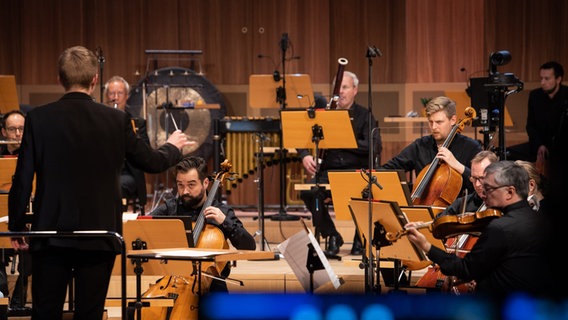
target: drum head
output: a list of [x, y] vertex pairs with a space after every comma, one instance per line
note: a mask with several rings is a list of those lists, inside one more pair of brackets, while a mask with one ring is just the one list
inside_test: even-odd
[[[132, 88], [128, 103], [132, 114], [146, 119], [149, 139], [152, 146], [157, 147], [165, 143], [170, 134], [178, 128], [187, 135], [189, 139], [197, 143], [193, 146], [184, 148], [183, 154], [201, 156], [207, 160], [212, 156], [213, 146], [213, 125], [215, 120], [223, 118], [226, 114], [226, 107], [222, 95], [205, 77], [196, 73], [191, 69], [176, 67], [159, 69], [154, 71]], [[219, 105], [219, 109], [199, 108], [202, 104], [211, 105]], [[146, 106], [144, 113], [144, 99]]]

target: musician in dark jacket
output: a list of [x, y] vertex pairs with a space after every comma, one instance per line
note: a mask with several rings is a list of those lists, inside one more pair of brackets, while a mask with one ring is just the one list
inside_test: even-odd
[[529, 179], [525, 169], [511, 161], [501, 161], [490, 164], [485, 170], [483, 185], [486, 206], [503, 212], [503, 217], [490, 220], [471, 250], [462, 258], [452, 253], [448, 253], [432, 245], [416, 227], [415, 221], [406, 225], [409, 240], [426, 253], [431, 260], [439, 265], [443, 274], [456, 277], [465, 281], [475, 280], [477, 284], [476, 292], [481, 295], [488, 295], [499, 300], [513, 293], [521, 292], [539, 295], [551, 292], [551, 267], [546, 253], [549, 242], [550, 228], [544, 215], [535, 214], [527, 202]]
[[[168, 199], [149, 214], [152, 216], [190, 216], [195, 223], [202, 211], [207, 223], [217, 227], [223, 234], [225, 239], [229, 240], [232, 246], [237, 249], [246, 250], [256, 250], [256, 244], [254, 238], [244, 227], [242, 223], [235, 214], [234, 210], [226, 205], [219, 202], [216, 199], [207, 197], [207, 191], [210, 182], [208, 176], [208, 172], [207, 165], [204, 159], [200, 157], [188, 156], [176, 165], [175, 170], [176, 179], [177, 197]], [[226, 283], [223, 281], [214, 280], [209, 289], [212, 291], [227, 291]], [[230, 273], [230, 264], [227, 264], [224, 269], [220, 271], [221, 278], [227, 278]], [[221, 192], [218, 188], [215, 192]], [[199, 243], [193, 245], [199, 247]]]
[[470, 168], [471, 164], [471, 160], [478, 152], [482, 151], [481, 144], [477, 141], [462, 134], [456, 133], [451, 143], [446, 147], [442, 146], [452, 131], [453, 126], [457, 124], [456, 105], [454, 101], [444, 96], [440, 96], [429, 101], [426, 107], [426, 113], [431, 133], [430, 135], [419, 138], [406, 147], [396, 156], [385, 163], [382, 167], [386, 169], [402, 169], [408, 172], [413, 172], [417, 175], [437, 158], [445, 163], [451, 168], [457, 171], [462, 177], [463, 184], [461, 191], [467, 188], [470, 194], [474, 192], [473, 186], [470, 180], [471, 172]]
[[[331, 170], [360, 169], [368, 168], [370, 147], [369, 126], [373, 129], [374, 155], [380, 156], [382, 144], [376, 121], [373, 116], [369, 125], [369, 111], [354, 101], [357, 94], [359, 81], [354, 73], [345, 70], [342, 80], [337, 103], [337, 109], [343, 109], [348, 110], [354, 135], [357, 143], [357, 149], [327, 149], [316, 178], [316, 162], [310, 150], [302, 149], [297, 150], [302, 160], [303, 165], [308, 174], [312, 176], [311, 183], [317, 182], [321, 184], [329, 183], [327, 172]], [[313, 189], [300, 192], [301, 198], [312, 215], [316, 234], [328, 239], [324, 252], [327, 257], [335, 257], [344, 243], [342, 236], [337, 230], [334, 223], [324, 202], [331, 198], [331, 192]], [[362, 245], [358, 234], [356, 231], [351, 254], [358, 255], [363, 254]]]
[[[30, 197], [34, 175], [36, 179], [33, 214], [31, 226], [32, 231], [49, 231], [64, 232], [99, 230], [122, 233], [122, 208], [119, 175], [125, 158], [149, 172], [162, 172], [179, 161], [182, 156], [181, 149], [191, 143], [181, 131], [174, 132], [163, 146], [156, 150], [134, 135], [127, 114], [94, 101], [92, 94], [98, 81], [98, 60], [93, 52], [81, 46], [67, 48], [60, 56], [58, 62], [58, 79], [66, 92], [58, 101], [30, 110], [26, 117], [25, 128], [12, 187], [9, 196], [9, 231], [26, 231], [26, 210]], [[117, 239], [100, 237], [54, 237], [31, 238], [29, 248], [33, 258], [32, 271], [32, 319], [61, 319], [69, 283], [74, 278], [74, 319], [102, 319], [106, 296], [116, 255], [122, 251]], [[11, 239], [13, 247], [18, 250], [29, 249], [24, 237]]]
[[[470, 181], [473, 185], [475, 189], [475, 192], [458, 198], [454, 202], [441, 212], [436, 215], [436, 219], [448, 215], [458, 215], [466, 212], [471, 213], [485, 210], [484, 197], [485, 197], [483, 187], [484, 169], [492, 163], [499, 161], [498, 157], [494, 152], [487, 150], [483, 150], [474, 156], [474, 157], [471, 161], [471, 172]], [[464, 206], [464, 200], [465, 202], [465, 209]]]
[[[105, 85], [105, 90], [104, 94], [108, 106], [124, 111], [131, 118], [132, 130], [142, 139], [147, 143], [150, 144], [147, 131], [146, 120], [142, 118], [133, 116], [130, 108], [127, 104], [130, 88], [129, 83], [123, 78], [119, 76], [114, 76], [109, 79]], [[134, 205], [134, 211], [144, 214], [144, 208], [147, 202], [147, 193], [145, 173], [134, 165], [126, 159], [120, 177], [122, 197], [128, 200], [139, 200]]]

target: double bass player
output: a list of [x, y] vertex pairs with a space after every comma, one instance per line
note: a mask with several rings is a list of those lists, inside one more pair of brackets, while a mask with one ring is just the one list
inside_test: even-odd
[[[417, 139], [402, 150], [399, 154], [388, 161], [381, 167], [385, 169], [400, 169], [418, 174], [436, 159], [442, 164], [446, 165], [461, 176], [463, 183], [461, 186], [460, 192], [467, 188], [470, 194], [474, 189], [469, 179], [471, 175], [471, 160], [478, 152], [482, 151], [481, 144], [475, 140], [459, 133], [455, 134], [451, 142], [448, 146], [442, 146], [445, 142], [457, 123], [456, 107], [456, 103], [448, 97], [442, 96], [431, 99], [428, 103], [425, 109], [429, 127], [431, 134]], [[422, 203], [424, 205], [430, 205], [432, 204]]]

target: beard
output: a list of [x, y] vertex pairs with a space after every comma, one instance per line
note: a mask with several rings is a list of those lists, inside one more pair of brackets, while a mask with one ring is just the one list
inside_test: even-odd
[[546, 94], [550, 94], [554, 92], [557, 88], [557, 87], [556, 83], [552, 88], [548, 90], [544, 90]]
[[205, 189], [202, 189], [200, 193], [196, 196], [192, 196], [188, 194], [185, 194], [181, 195], [181, 203], [184, 207], [189, 209], [192, 208], [196, 208], [202, 201], [204, 197], [205, 193]]

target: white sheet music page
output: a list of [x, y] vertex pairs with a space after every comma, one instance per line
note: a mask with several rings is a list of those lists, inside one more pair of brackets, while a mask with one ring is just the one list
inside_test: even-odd
[[307, 293], [310, 289], [310, 274], [307, 268], [308, 244], [312, 244], [325, 269], [314, 270], [313, 279], [313, 287], [314, 291], [319, 287], [331, 281], [336, 290], [342, 284], [341, 280], [334, 272], [310, 229], [306, 227], [305, 230], [300, 231], [277, 246], [287, 262]]

